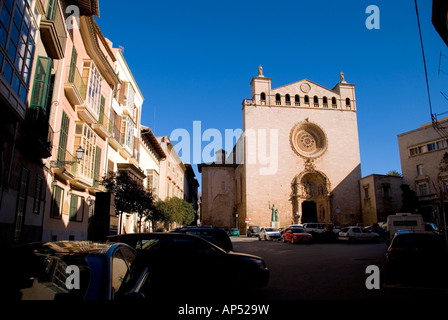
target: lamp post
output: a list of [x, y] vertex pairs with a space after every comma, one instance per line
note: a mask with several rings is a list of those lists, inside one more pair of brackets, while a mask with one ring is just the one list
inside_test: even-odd
[[72, 161], [59, 161], [61, 160], [51, 161], [50, 164], [50, 168], [59, 168], [66, 165], [71, 165], [79, 162], [83, 159], [85, 151], [81, 146], [76, 150], [76, 160]]

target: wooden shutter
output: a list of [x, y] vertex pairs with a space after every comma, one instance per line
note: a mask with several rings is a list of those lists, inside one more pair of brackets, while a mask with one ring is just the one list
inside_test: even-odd
[[105, 102], [105, 98], [102, 94], [101, 97], [99, 112], [99, 118], [98, 123], [101, 125], [105, 124], [104, 123], [104, 116]]
[[48, 90], [49, 86], [51, 73], [52, 63], [52, 59], [47, 57], [43, 57], [39, 56], [37, 61], [35, 74], [32, 93], [30, 107], [39, 107], [45, 110], [47, 103]]
[[[58, 151], [57, 160], [60, 161], [65, 161], [66, 159], [66, 152], [68, 133], [70, 120], [66, 113], [63, 111], [62, 115], [62, 119], [60, 133]], [[68, 159], [69, 162], [73, 159]]]
[[126, 86], [126, 82], [122, 81], [121, 82], [119, 97], [118, 101], [120, 105], [124, 104], [125, 96]]
[[97, 146], [96, 147], [94, 164], [93, 185], [94, 187], [98, 187], [99, 185], [100, 170], [101, 156], [101, 148]]
[[71, 59], [69, 72], [68, 79], [68, 83], [74, 83], [74, 79], [76, 67], [77, 56], [77, 52], [75, 47], [73, 46]]

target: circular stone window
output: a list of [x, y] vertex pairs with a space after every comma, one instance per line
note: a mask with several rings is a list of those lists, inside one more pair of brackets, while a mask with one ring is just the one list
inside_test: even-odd
[[326, 151], [327, 145], [327, 141], [326, 136], [322, 129], [317, 125], [313, 123], [306, 121], [298, 124], [291, 130], [290, 139], [291, 145], [293, 150], [300, 156], [307, 158], [316, 158], [322, 155]]

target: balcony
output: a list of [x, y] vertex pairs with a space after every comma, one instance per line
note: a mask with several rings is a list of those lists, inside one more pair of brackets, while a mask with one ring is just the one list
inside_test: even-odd
[[47, 10], [46, 14], [42, 18], [40, 23], [40, 27], [41, 39], [45, 47], [48, 56], [54, 59], [60, 59], [64, 58], [64, 53], [67, 39], [67, 35], [65, 27], [65, 21], [61, 9], [60, 5], [60, 1], [54, 1], [55, 6], [52, 10], [48, 4], [51, 0], [50, 1], [42, 1], [44, 6]]
[[43, 159], [50, 157], [52, 153], [52, 144], [54, 132], [49, 124], [48, 119], [41, 108], [28, 108], [24, 125], [24, 134], [26, 149], [33, 157], [37, 157]]
[[95, 122], [92, 126], [96, 133], [104, 139], [112, 136], [113, 130], [113, 124], [111, 120], [104, 114], [100, 114], [98, 118], [98, 120], [96, 124]]
[[71, 180], [75, 179], [76, 175], [77, 167], [77, 159], [71, 153], [66, 150], [58, 149], [58, 159], [52, 164], [53, 172], [57, 175], [63, 180]]
[[81, 105], [84, 103], [86, 91], [86, 86], [83, 80], [79, 71], [76, 67], [68, 66], [69, 71], [67, 81], [64, 85], [65, 94], [72, 106]]
[[117, 126], [112, 125], [111, 135], [109, 141], [109, 142], [113, 148], [118, 150], [122, 148], [123, 148], [122, 143], [121, 136], [121, 132], [120, 128], [116, 127]]
[[94, 113], [86, 103], [84, 103], [84, 104], [76, 106], [76, 110], [78, 114], [79, 119], [89, 124], [93, 124], [97, 122], [97, 117]]

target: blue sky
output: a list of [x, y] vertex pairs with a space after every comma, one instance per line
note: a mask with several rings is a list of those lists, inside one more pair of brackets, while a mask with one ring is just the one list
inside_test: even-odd
[[[339, 80], [339, 72], [343, 70], [347, 82], [356, 84], [356, 91], [362, 175], [384, 174], [391, 170], [401, 171], [397, 135], [418, 128], [421, 124], [431, 122], [414, 0], [373, 0], [317, 1], [286, 0], [168, 1], [107, 0], [100, 2], [100, 16], [97, 21], [104, 35], [112, 41], [115, 47], [124, 46], [124, 55], [145, 99], [142, 114], [142, 124], [150, 126], [157, 135], [170, 135], [173, 130], [180, 128], [193, 132], [193, 121], [201, 121], [202, 130], [213, 128], [220, 130], [242, 128], [241, 102], [246, 98], [251, 98], [250, 80], [257, 74], [258, 65], [262, 64], [265, 76], [272, 77], [272, 88], [307, 79], [331, 89]], [[418, 5], [429, 78], [433, 111], [438, 114], [448, 111], [448, 102], [441, 93], [448, 95], [448, 50], [431, 23], [432, 0], [418, 0]], [[376, 5], [380, 11], [380, 29], [368, 30], [365, 23], [369, 16], [365, 9], [370, 5]], [[442, 52], [441, 71], [439, 75], [439, 57]]]

